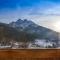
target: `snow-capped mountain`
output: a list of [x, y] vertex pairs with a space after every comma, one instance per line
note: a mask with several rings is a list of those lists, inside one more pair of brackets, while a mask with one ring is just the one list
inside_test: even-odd
[[19, 28], [23, 30], [31, 26], [37, 27], [37, 25], [31, 21], [29, 21], [26, 19], [23, 20], [19, 19], [15, 22], [11, 22], [9, 25], [13, 27]]
[[[24, 45], [25, 48], [27, 43], [28, 44], [27, 46], [29, 45], [29, 47], [34, 47], [35, 48], [36, 47], [40, 48], [41, 47], [43, 48], [45, 47], [45, 48], [56, 48], [56, 47], [60, 47], [60, 42], [59, 42], [60, 39], [59, 39], [59, 36], [58, 35], [60, 35], [60, 33], [57, 32], [50, 29], [44, 27], [42, 26], [40, 26], [36, 24], [33, 22], [26, 19], [24, 19], [24, 20], [18, 19], [16, 22], [11, 22], [10, 24], [4, 24], [4, 23], [0, 23], [0, 40], [1, 40], [1, 43], [0, 44], [3, 45], [3, 48], [6, 45], [12, 44], [10, 42], [13, 42], [14, 43], [18, 42], [18, 44], [21, 44], [21, 41], [23, 43], [22, 46]], [[19, 45], [19, 46], [21, 46]], [[4, 43], [4, 44], [3, 44]], [[30, 43], [31, 43], [31, 44]], [[25, 45], [24, 44], [25, 44]], [[30, 44], [30, 45], [29, 44]], [[14, 46], [15, 46], [15, 45]], [[7, 46], [6, 47], [7, 47]]]
[[18, 29], [19, 27], [21, 31], [21, 29], [24, 31], [26, 31], [30, 33], [32, 32], [33, 34], [33, 32], [36, 33], [41, 33], [41, 31], [45, 32], [45, 31], [49, 32], [47, 31], [53, 31], [51, 30], [46, 28], [38, 25], [33, 22], [26, 19], [23, 20], [19, 19], [15, 22], [12, 22], [8, 25], [10, 26]]
[[30, 21], [26, 19], [23, 20], [19, 19], [15, 22], [12, 22], [8, 25], [10, 26], [17, 29], [17, 30], [21, 30], [31, 34], [33, 34], [33, 33], [37, 36], [39, 37], [37, 38], [49, 39], [50, 40], [54, 40], [54, 41], [58, 39], [58, 33], [50, 29], [40, 26], [36, 24], [30, 20]]

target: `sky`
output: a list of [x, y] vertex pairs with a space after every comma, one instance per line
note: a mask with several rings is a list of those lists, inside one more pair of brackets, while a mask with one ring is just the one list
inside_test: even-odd
[[19, 18], [22, 19], [26, 19], [31, 20], [37, 24], [43, 26], [54, 30], [59, 31], [60, 29], [56, 28], [58, 26], [59, 28], [60, 25], [59, 26], [58, 21], [60, 23], [60, 0], [0, 0], [0, 22], [9, 23], [13, 21], [15, 21], [19, 19]]

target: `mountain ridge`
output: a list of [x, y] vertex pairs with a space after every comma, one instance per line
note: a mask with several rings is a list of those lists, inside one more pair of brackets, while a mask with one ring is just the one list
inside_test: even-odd
[[29, 21], [26, 19], [22, 20], [20, 19], [19, 18], [16, 22], [12, 23], [9, 24], [9, 26], [17, 28], [17, 30], [26, 31], [24, 32], [31, 33], [35, 33], [39, 35], [42, 34], [40, 35], [44, 34], [43, 35], [48, 33], [48, 32], [52, 35], [54, 33], [59, 33], [57, 32], [52, 30], [44, 27], [42, 26], [40, 26], [31, 21]]
[[[49, 42], [52, 42], [57, 45], [53, 46], [56, 47], [58, 44], [58, 39], [59, 41], [58, 36], [59, 33], [52, 30], [44, 27], [42, 26], [40, 26], [31, 21], [29, 21], [26, 19], [22, 20], [20, 19], [15, 22], [12, 22], [8, 24], [0, 23], [0, 39], [1, 41], [0, 42], [5, 42], [0, 44], [4, 45], [8, 44], [6, 43], [11, 44], [9, 42], [13, 40], [13, 41], [20, 42], [26, 42], [24, 43], [29, 42], [35, 42], [36, 39], [43, 40], [45, 40]], [[2, 38], [1, 39], [1, 37], [2, 37]]]

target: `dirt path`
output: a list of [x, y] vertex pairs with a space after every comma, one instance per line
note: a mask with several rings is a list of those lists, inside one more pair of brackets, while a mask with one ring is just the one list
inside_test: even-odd
[[[46, 50], [45, 49], [38, 49], [38, 50], [34, 50], [34, 49], [33, 50], [29, 49], [27, 50], [27, 49], [11, 50], [10, 48], [9, 50], [0, 50], [0, 60], [21, 60], [21, 59], [24, 60], [24, 59], [21, 58], [27, 58], [27, 60], [29, 60], [29, 59], [34, 58], [34, 60], [35, 60], [35, 58], [41, 58], [42, 59], [42, 58], [45, 59], [46, 58], [47, 59], [53, 58], [55, 60], [56, 58], [60, 58], [60, 50], [58, 50], [56, 49], [55, 51], [54, 49], [46, 49]], [[26, 59], [25, 60], [26, 60]]]

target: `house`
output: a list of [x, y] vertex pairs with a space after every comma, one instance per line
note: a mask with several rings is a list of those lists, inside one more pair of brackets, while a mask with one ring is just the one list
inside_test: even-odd
[[19, 48], [19, 44], [20, 43], [17, 42], [13, 43], [12, 48], [12, 49], [16, 49]]

